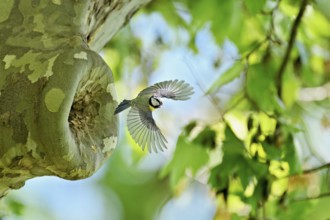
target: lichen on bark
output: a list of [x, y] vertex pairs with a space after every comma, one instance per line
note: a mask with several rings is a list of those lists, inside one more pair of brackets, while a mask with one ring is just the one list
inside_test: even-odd
[[[108, 1], [96, 0], [91, 1], [57, 0], [5, 0], [0, 2], [0, 139], [0, 196], [4, 196], [9, 189], [17, 189], [23, 186], [26, 180], [34, 177], [46, 175], [54, 175], [68, 179], [78, 179], [85, 178], [93, 174], [111, 154], [115, 147], [117, 139], [117, 118], [112, 114], [117, 104], [112, 72], [99, 55], [92, 50], [100, 50], [104, 45], [119, 29], [135, 11], [149, 1], [127, 0]], [[117, 17], [117, 21], [112, 20]]]

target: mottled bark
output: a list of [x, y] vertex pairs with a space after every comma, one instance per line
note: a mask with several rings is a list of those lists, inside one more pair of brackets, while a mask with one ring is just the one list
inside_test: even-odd
[[17, 189], [23, 186], [26, 180], [34, 177], [46, 175], [54, 175], [68, 179], [78, 179], [85, 178], [94, 173], [111, 154], [115, 147], [117, 139], [117, 118], [112, 114], [117, 104], [112, 74], [109, 68], [95, 51], [100, 50], [104, 45], [125, 23], [137, 9], [147, 2], [138, 0], [126, 1], [94, 0], [90, 1], [60, 0], [0, 0], [0, 196], [4, 195], [10, 189]]

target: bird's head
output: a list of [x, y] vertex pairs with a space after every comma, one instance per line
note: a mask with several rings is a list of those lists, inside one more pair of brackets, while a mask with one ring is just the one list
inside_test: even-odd
[[160, 99], [160, 98], [153, 96], [151, 96], [149, 100], [149, 104], [151, 107], [157, 109], [155, 108], [160, 108], [163, 103], [162, 102]]

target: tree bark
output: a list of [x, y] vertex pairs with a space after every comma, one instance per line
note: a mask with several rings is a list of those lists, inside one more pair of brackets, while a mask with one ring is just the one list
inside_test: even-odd
[[23, 186], [26, 180], [34, 177], [46, 175], [54, 175], [67, 179], [78, 179], [85, 178], [93, 174], [112, 153], [117, 141], [117, 118], [112, 114], [117, 104], [112, 72], [97, 53], [111, 38], [130, 18], [140, 8], [150, 0], [95, 0], [87, 1], [65, 0], [0, 0], [0, 197], [5, 195], [9, 189], [17, 189]]

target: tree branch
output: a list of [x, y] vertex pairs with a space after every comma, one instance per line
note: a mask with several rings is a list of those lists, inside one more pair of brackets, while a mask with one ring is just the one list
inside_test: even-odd
[[285, 70], [286, 67], [288, 63], [289, 59], [296, 37], [298, 28], [302, 18], [305, 10], [308, 3], [308, 0], [302, 0], [301, 3], [299, 12], [293, 24], [291, 29], [290, 34], [288, 45], [286, 49], [285, 54], [280, 67], [277, 73], [276, 78], [276, 84], [278, 91], [278, 96], [281, 97], [282, 95], [282, 80]]
[[[305, 170], [301, 173], [304, 175], [318, 171], [323, 169], [330, 168], [330, 163], [325, 163], [327, 164], [321, 165], [321, 166], [306, 170]], [[297, 175], [296, 173], [295, 175]]]
[[325, 163], [327, 164], [324, 164], [318, 167], [313, 168], [306, 170], [304, 170], [300, 173], [295, 173], [287, 175], [282, 178], [279, 179], [288, 178], [294, 176], [300, 175], [304, 175], [319, 171], [323, 169], [330, 168], [330, 163]]
[[330, 197], [330, 192], [325, 192], [327, 193], [322, 193], [317, 196], [311, 197], [302, 198], [293, 200], [293, 202], [299, 202], [311, 200], [320, 199], [326, 197]]

